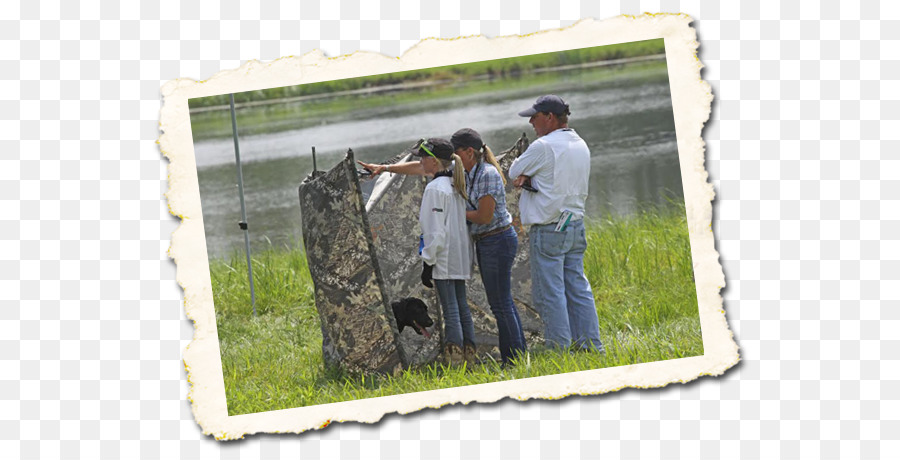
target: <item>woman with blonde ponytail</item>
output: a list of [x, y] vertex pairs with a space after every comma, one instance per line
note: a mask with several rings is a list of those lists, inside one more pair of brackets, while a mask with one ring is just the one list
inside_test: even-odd
[[[501, 171], [501, 168], [492, 151], [487, 145], [483, 145], [482, 150], [480, 151], [475, 151], [475, 161], [485, 161], [494, 166], [497, 171]], [[503, 185], [505, 186], [507, 182], [505, 177], [501, 174], [500, 176], [502, 180]]]
[[461, 158], [457, 154], [453, 153], [451, 156], [452, 163], [446, 160], [441, 160], [441, 163], [444, 169], [449, 169], [453, 164], [453, 187], [464, 199], [468, 199], [466, 191], [465, 172]]
[[467, 195], [466, 219], [470, 222], [469, 230], [476, 247], [476, 255], [487, 299], [498, 326], [499, 346], [502, 362], [507, 365], [527, 348], [520, 318], [511, 293], [511, 272], [518, 246], [517, 234], [511, 225], [512, 218], [506, 207], [505, 179], [493, 153], [474, 129], [465, 128], [454, 133], [451, 139], [455, 152], [460, 158], [466, 171]]
[[445, 331], [444, 357], [447, 364], [460, 364], [470, 355], [463, 350], [475, 350], [475, 336], [474, 325], [466, 298], [466, 280], [471, 278], [473, 262], [472, 247], [466, 226], [465, 209], [466, 193], [465, 174], [460, 157], [454, 154], [452, 144], [444, 139], [432, 138], [420, 144], [416, 153], [420, 158], [419, 162], [425, 174], [433, 177], [424, 190], [419, 216], [424, 245], [421, 254], [423, 261], [422, 283], [427, 287], [435, 286], [442, 307]]

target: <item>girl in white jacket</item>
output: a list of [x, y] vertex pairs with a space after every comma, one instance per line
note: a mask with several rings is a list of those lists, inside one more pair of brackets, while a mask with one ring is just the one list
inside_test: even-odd
[[[426, 174], [435, 178], [425, 187], [420, 210], [420, 224], [423, 234], [424, 246], [422, 250], [423, 266], [422, 281], [425, 286], [432, 287], [432, 278], [442, 306], [445, 332], [444, 357], [448, 364], [456, 364], [475, 356], [474, 327], [467, 301], [465, 280], [471, 278], [473, 261], [472, 246], [466, 225], [465, 206], [466, 192], [464, 171], [461, 159], [455, 154], [451, 143], [444, 139], [432, 138], [425, 142], [421, 143], [417, 152]], [[456, 165], [451, 169], [452, 160]]]

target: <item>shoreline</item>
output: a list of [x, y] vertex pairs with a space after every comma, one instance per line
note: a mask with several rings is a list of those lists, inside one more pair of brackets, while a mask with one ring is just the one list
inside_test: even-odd
[[[259, 107], [275, 104], [300, 102], [352, 95], [375, 94], [416, 89], [427, 88], [455, 82], [460, 80], [444, 79], [419, 82], [403, 83], [351, 90], [346, 90], [319, 94], [281, 98], [275, 98], [258, 101], [235, 103], [235, 110], [244, 108]], [[572, 70], [582, 70], [619, 65], [625, 65], [643, 62], [665, 60], [665, 53], [644, 56], [591, 62], [578, 64], [539, 68], [522, 72], [523, 75]], [[190, 115], [203, 113], [230, 110], [230, 105], [222, 105], [199, 107], [189, 110]], [[465, 81], [477, 81], [488, 80], [493, 77], [488, 74], [480, 74]]]
[[[562, 70], [555, 73], [547, 71], [524, 73], [517, 78], [491, 79], [486, 75], [464, 80], [440, 79], [441, 85], [433, 81], [382, 86], [380, 91], [371, 92], [377, 88], [368, 88], [366, 94], [348, 94], [359, 90], [332, 92], [328, 94], [278, 98], [236, 104], [236, 113], [241, 119], [241, 132], [242, 136], [273, 134], [298, 129], [311, 128], [322, 124], [324, 120], [337, 123], [376, 117], [387, 107], [405, 107], [411, 104], [420, 104], [424, 101], [460, 101], [470, 99], [477, 100], [485, 94], [507, 94], [511, 96], [527, 93], [534, 88], [567, 80], [571, 75], [592, 75], [595, 82], [612, 81], [627, 75], [635, 76], [649, 74], [666, 77], [666, 60], [657, 59], [655, 54], [653, 60], [648, 57], [625, 64], [610, 65], [613, 61], [603, 61], [603, 65], [584, 64], [561, 66]], [[214, 141], [231, 141], [233, 134], [230, 123], [229, 106], [224, 104], [224, 110], [208, 110], [197, 108], [200, 112], [191, 112], [192, 129], [195, 143]]]

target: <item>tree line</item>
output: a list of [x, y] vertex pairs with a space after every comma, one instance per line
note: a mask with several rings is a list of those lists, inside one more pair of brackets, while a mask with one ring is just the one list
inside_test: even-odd
[[[637, 57], [665, 53], [663, 38], [650, 40], [509, 58], [408, 71], [290, 86], [235, 93], [235, 103], [307, 96], [335, 92], [428, 81], [454, 80], [466, 80], [475, 78], [502, 79], [517, 78], [538, 69]], [[190, 108], [209, 107], [229, 104], [228, 94], [199, 98], [189, 100]]]

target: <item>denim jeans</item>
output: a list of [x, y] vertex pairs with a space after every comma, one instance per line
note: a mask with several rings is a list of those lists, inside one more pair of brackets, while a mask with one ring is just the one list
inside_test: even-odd
[[497, 322], [499, 341], [499, 346], [502, 362], [506, 363], [517, 354], [523, 352], [526, 348], [525, 338], [517, 309], [513, 301], [511, 290], [511, 270], [518, 246], [518, 240], [515, 231], [511, 227], [507, 231], [481, 239], [476, 244], [477, 258], [485, 291], [490, 308]]
[[474, 325], [466, 298], [466, 286], [464, 280], [442, 280], [434, 279], [434, 283], [441, 303], [444, 321], [445, 341], [456, 344], [462, 348], [466, 342], [475, 343], [475, 336]]
[[587, 246], [583, 220], [570, 222], [567, 230], [560, 232], [555, 231], [556, 224], [534, 225], [529, 230], [532, 289], [533, 301], [544, 322], [544, 342], [549, 346], [568, 348], [574, 343], [576, 347], [589, 350], [604, 351], [600, 338], [598, 317], [590, 284], [584, 274], [584, 253]]

